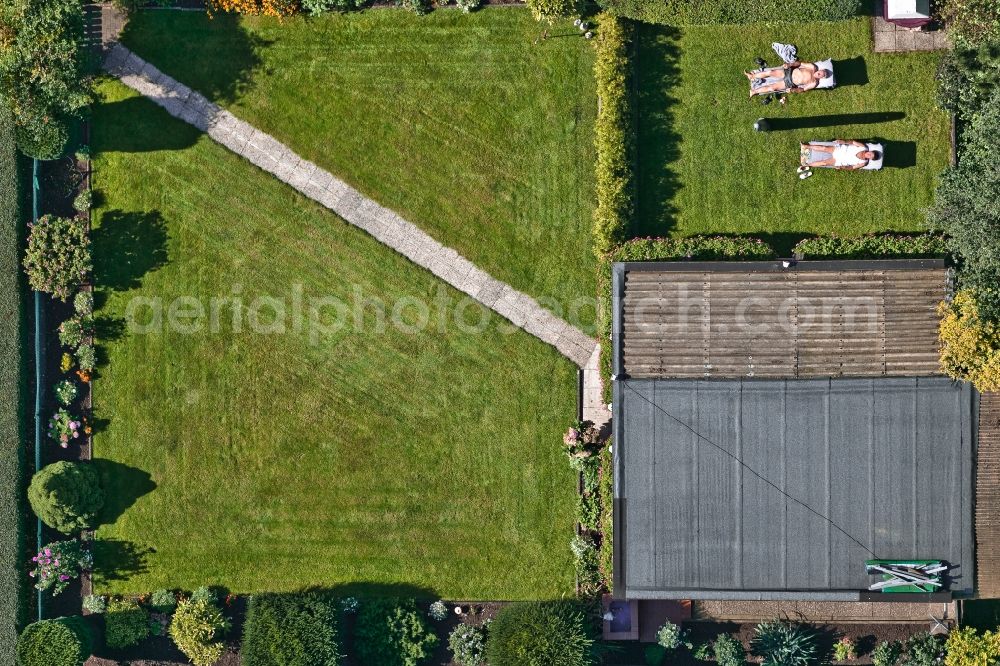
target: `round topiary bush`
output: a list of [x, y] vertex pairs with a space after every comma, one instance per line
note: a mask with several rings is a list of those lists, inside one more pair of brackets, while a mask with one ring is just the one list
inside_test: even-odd
[[496, 617], [489, 627], [486, 650], [486, 661], [492, 666], [589, 666], [596, 664], [598, 660], [595, 624], [587, 616], [580, 604], [570, 601], [520, 603], [507, 606]]
[[317, 593], [271, 594], [254, 596], [250, 603], [245, 624], [241, 656], [243, 666], [337, 666], [341, 662], [338, 637], [339, 605], [334, 597]]
[[48, 526], [67, 534], [96, 526], [98, 514], [104, 504], [104, 493], [97, 470], [86, 463], [61, 461], [46, 466], [34, 475], [28, 490], [29, 502], [36, 515]]
[[19, 666], [80, 666], [88, 659], [92, 652], [92, 637], [89, 627], [81, 617], [65, 617], [56, 619], [39, 621], [27, 626], [18, 638], [17, 653]]
[[367, 601], [362, 605], [358, 615], [355, 630], [355, 648], [361, 663], [385, 666], [417, 666], [426, 662], [438, 645], [439, 640], [424, 614], [418, 610], [413, 600], [393, 599], [386, 598]]
[[57, 119], [50, 119], [24, 118], [26, 124], [19, 124], [16, 129], [16, 141], [18, 146], [25, 155], [44, 161], [57, 159], [64, 153], [69, 137], [69, 132], [65, 121]]

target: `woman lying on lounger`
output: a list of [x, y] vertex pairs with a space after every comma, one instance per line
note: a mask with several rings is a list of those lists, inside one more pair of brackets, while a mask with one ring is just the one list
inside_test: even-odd
[[755, 80], [779, 79], [771, 83], [766, 83], [751, 90], [750, 96], [774, 93], [802, 93], [816, 88], [823, 79], [830, 77], [832, 73], [825, 69], [821, 69], [814, 63], [805, 63], [794, 61], [775, 68], [768, 68], [758, 71], [744, 73], [751, 82]]
[[801, 165], [813, 168], [828, 167], [844, 170], [856, 170], [865, 168], [873, 161], [880, 159], [880, 153], [870, 149], [868, 145], [856, 140], [834, 140], [832, 144], [816, 142], [800, 144], [803, 157]]

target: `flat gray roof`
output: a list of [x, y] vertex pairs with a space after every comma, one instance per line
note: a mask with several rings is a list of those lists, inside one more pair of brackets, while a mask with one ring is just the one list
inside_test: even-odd
[[972, 472], [974, 427], [978, 396], [969, 386], [940, 377], [772, 380], [620, 379], [614, 383], [615, 533], [615, 594], [627, 598], [708, 598], [856, 600], [872, 581], [864, 570], [865, 559], [943, 559], [953, 564], [952, 594], [972, 594], [974, 587]]

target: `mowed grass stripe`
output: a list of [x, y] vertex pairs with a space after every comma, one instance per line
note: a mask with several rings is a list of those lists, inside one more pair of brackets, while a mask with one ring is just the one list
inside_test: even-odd
[[596, 111], [592, 48], [567, 21], [551, 31], [558, 37], [534, 44], [542, 29], [524, 8], [489, 8], [467, 16], [457, 11], [439, 11], [423, 17], [382, 10], [275, 21], [259, 18], [205, 17], [197, 13], [147, 12], [134, 17], [123, 40], [130, 48], [172, 76], [230, 108], [238, 116], [270, 134], [416, 224], [494, 276], [538, 298], [553, 298], [564, 308], [576, 298], [594, 296], [593, 270], [572, 258], [589, 256], [593, 199], [593, 122]]
[[[141, 228], [136, 214], [159, 214], [166, 228], [166, 264], [134, 277], [129, 266], [99, 252], [97, 274], [108, 284], [130, 284], [118, 291], [99, 286], [107, 298], [100, 315], [124, 318], [131, 297], [226, 296], [240, 283], [245, 305], [261, 293], [285, 297], [298, 282], [308, 295], [331, 295], [349, 301], [356, 283], [366, 295], [392, 303], [402, 296], [428, 300], [432, 327], [416, 335], [389, 326], [375, 334], [372, 309], [366, 310], [364, 331], [346, 328], [311, 346], [307, 331], [265, 336], [222, 324], [220, 334], [133, 334], [101, 341], [108, 357], [95, 386], [98, 415], [109, 422], [95, 440], [95, 454], [150, 473], [156, 486], [97, 536], [131, 542], [147, 550], [146, 571], [97, 582], [102, 591], [128, 592], [216, 583], [244, 592], [363, 582], [410, 584], [452, 598], [544, 598], [572, 589], [572, 562], [567, 546], [573, 523], [574, 483], [559, 445], [560, 434], [575, 411], [575, 368], [548, 346], [494, 318], [481, 335], [436, 327], [440, 281], [319, 207], [115, 83], [100, 86], [106, 100], [95, 114], [96, 187], [103, 195], [95, 232]], [[456, 304], [461, 295], [445, 287], [444, 295]], [[134, 145], [147, 132], [146, 146]]]

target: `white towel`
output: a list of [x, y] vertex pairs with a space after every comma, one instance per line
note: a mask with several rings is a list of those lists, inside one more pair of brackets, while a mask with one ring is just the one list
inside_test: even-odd
[[775, 42], [776, 43], [772, 43], [772, 48], [778, 56], [782, 59], [784, 63], [794, 62], [797, 58], [797, 49], [795, 45]]

